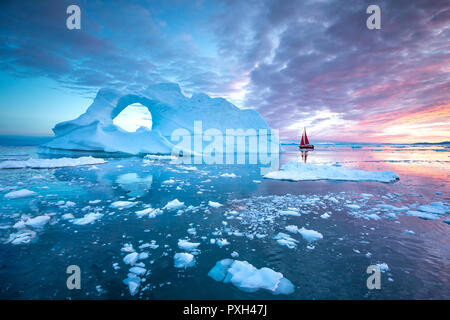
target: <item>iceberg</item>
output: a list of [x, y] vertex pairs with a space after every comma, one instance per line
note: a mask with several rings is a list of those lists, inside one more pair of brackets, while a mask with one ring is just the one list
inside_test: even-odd
[[335, 166], [331, 165], [319, 164], [303, 163], [294, 161], [290, 161], [282, 166], [279, 171], [273, 171], [264, 175], [264, 178], [272, 179], [293, 181], [312, 180], [335, 180], [358, 181], [372, 181], [388, 183], [399, 180], [399, 176], [393, 171], [370, 171], [350, 169]]
[[258, 269], [246, 261], [242, 261], [230, 259], [224, 259], [217, 262], [215, 266], [209, 271], [208, 275], [216, 281], [227, 283], [231, 282], [234, 285], [241, 290], [248, 292], [255, 292], [260, 289], [264, 289], [274, 294], [290, 294], [294, 292], [294, 285], [280, 273], [266, 267]]
[[[40, 148], [40, 153], [54, 153], [62, 150], [111, 152], [138, 155], [150, 154], [163, 155], [170, 155], [176, 146], [171, 139], [175, 130], [181, 130], [192, 137], [194, 133], [194, 121], [201, 121], [202, 131], [210, 129], [216, 129], [225, 133], [227, 129], [236, 130], [241, 129], [245, 131], [249, 129], [270, 131], [270, 127], [257, 111], [249, 109], [240, 109], [223, 98], [212, 98], [205, 94], [197, 93], [189, 97], [184, 94], [178, 84], [172, 83], [161, 83], [150, 85], [147, 89], [137, 92], [121, 92], [116, 90], [104, 88], [99, 90], [93, 102], [84, 113], [75, 119], [56, 124], [53, 130], [55, 138]], [[152, 128], [141, 127], [134, 132], [129, 132], [114, 124], [113, 120], [128, 106], [137, 103], [145, 106], [151, 114]], [[191, 150], [179, 149], [185, 154], [196, 154]]]

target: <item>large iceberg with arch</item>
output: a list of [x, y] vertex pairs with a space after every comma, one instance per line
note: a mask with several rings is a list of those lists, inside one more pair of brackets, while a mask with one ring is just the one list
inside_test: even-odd
[[[194, 94], [189, 97], [184, 94], [178, 84], [170, 83], [151, 84], [146, 90], [135, 93], [122, 92], [112, 89], [100, 89], [93, 102], [86, 111], [76, 119], [59, 123], [53, 128], [55, 138], [44, 145], [42, 151], [62, 150], [114, 152], [137, 155], [142, 154], [171, 154], [177, 142], [173, 140], [175, 131], [194, 136], [195, 132], [194, 123], [198, 126], [200, 124], [203, 133], [209, 129], [225, 133], [227, 129], [240, 130], [246, 134], [253, 131], [258, 135], [262, 132], [271, 132], [269, 126], [256, 110], [248, 109], [241, 109], [222, 98], [212, 98], [205, 94]], [[129, 106], [137, 103], [145, 106], [151, 114], [152, 129], [142, 127], [134, 132], [129, 132], [113, 124], [113, 119]], [[271, 134], [268, 143], [273, 142], [278, 139]], [[189, 153], [190, 149], [182, 151]]]

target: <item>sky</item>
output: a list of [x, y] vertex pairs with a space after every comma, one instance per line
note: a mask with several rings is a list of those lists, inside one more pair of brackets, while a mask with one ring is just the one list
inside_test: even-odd
[[[1, 0], [0, 5], [0, 135], [52, 135], [51, 128], [58, 122], [72, 119], [86, 110], [99, 88], [110, 87], [126, 91], [137, 91], [157, 82], [178, 82], [186, 94], [202, 92], [214, 97], [224, 97], [241, 108], [257, 109], [271, 127], [279, 130], [282, 139], [298, 139], [302, 128], [306, 127], [311, 140], [411, 143], [450, 141], [450, 2], [445, 0], [399, 0], [391, 1], [369, 0], [306, 0], [302, 1], [266, 0], [199, 0], [151, 1], [143, 0], [87, 1], [65, 0], [17, 1]], [[381, 7], [381, 30], [369, 30], [366, 26], [366, 7], [375, 3]], [[81, 8], [81, 30], [67, 30], [67, 6], [75, 4]]]

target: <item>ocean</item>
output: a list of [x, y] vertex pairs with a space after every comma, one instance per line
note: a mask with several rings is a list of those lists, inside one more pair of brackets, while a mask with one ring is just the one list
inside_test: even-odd
[[[141, 157], [102, 157], [107, 163], [72, 167], [33, 169], [0, 169], [0, 299], [450, 299], [450, 227], [448, 223], [450, 150], [449, 144], [344, 144], [322, 143], [306, 154], [300, 153], [295, 145], [282, 145], [280, 165], [293, 161], [375, 171], [391, 170], [397, 173], [400, 179], [391, 183], [324, 180], [295, 182], [264, 179], [258, 165], [239, 165], [175, 164], [165, 159], [145, 159]], [[237, 281], [217, 281], [207, 274], [223, 258], [247, 262], [255, 268], [245, 272], [268, 267], [290, 281], [294, 290], [286, 294], [276, 294], [270, 289], [249, 290]], [[42, 156], [37, 153], [39, 140], [22, 138], [19, 143], [0, 143], [0, 165], [6, 161], [21, 161]], [[381, 288], [372, 290], [367, 288], [367, 267], [377, 265], [381, 271]], [[80, 289], [69, 290], [67, 286], [67, 266], [77, 265], [81, 272]], [[137, 271], [133, 273], [124, 258], [133, 251], [138, 254]], [[174, 257], [178, 253], [189, 253], [189, 266], [178, 268]], [[318, 233], [323, 237], [310, 241], [298, 232], [302, 228]], [[23, 189], [31, 191], [30, 196], [14, 198], [5, 195]], [[139, 270], [138, 287], [133, 289], [129, 283]], [[432, 212], [437, 208], [443, 208], [444, 212]], [[181, 240], [193, 245], [189, 249]]]

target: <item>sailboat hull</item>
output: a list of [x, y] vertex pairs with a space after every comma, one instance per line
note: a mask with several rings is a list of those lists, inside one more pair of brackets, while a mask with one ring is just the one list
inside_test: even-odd
[[299, 146], [299, 149], [302, 150], [313, 150], [314, 148], [314, 146], [312, 145], [302, 145], [304, 146]]

